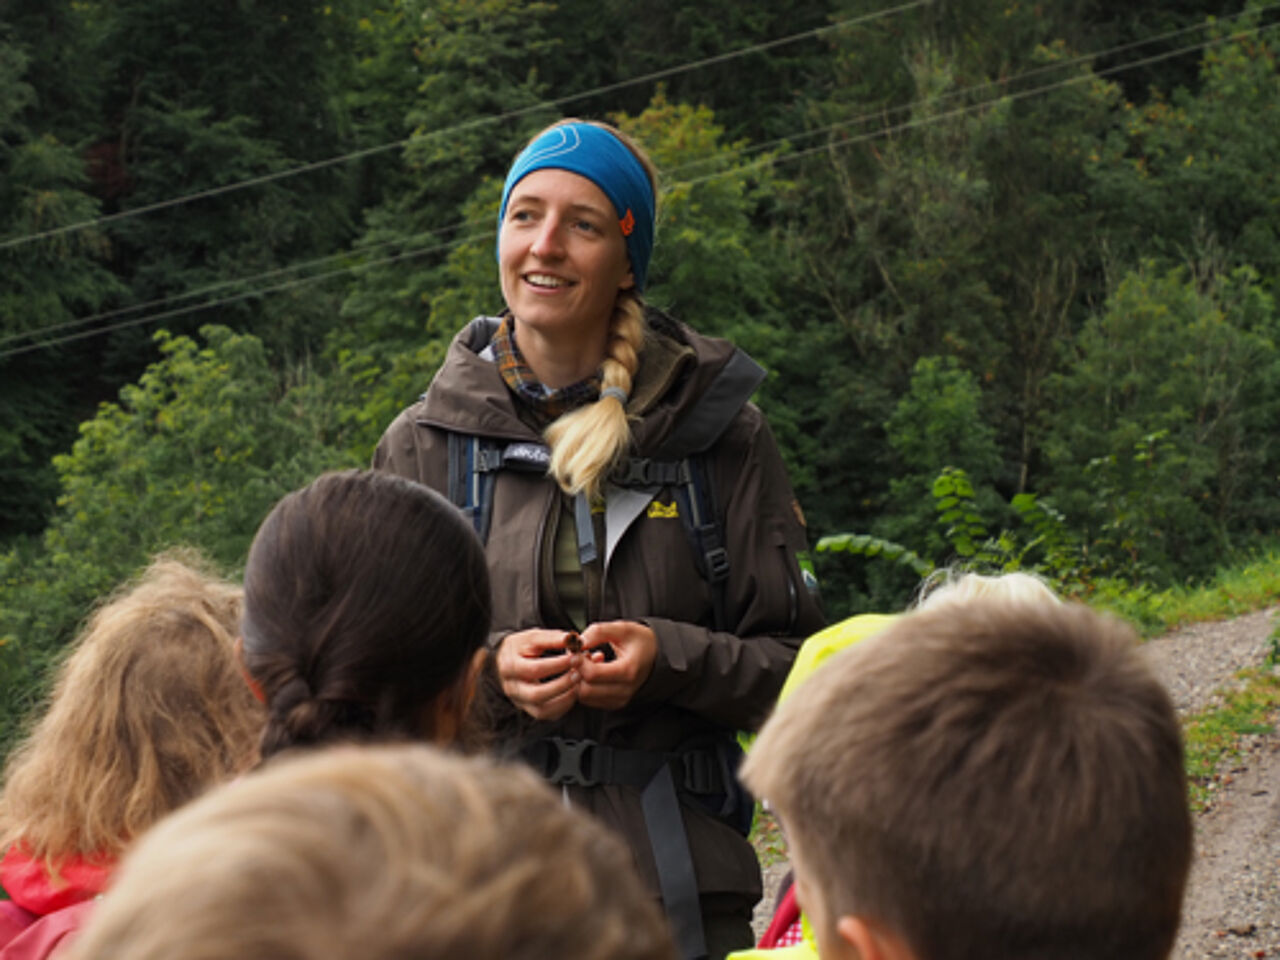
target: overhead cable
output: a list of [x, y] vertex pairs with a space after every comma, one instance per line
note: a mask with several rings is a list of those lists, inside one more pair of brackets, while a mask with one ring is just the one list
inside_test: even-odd
[[[1231, 21], [1251, 13], [1260, 13], [1280, 6], [1280, 1], [1213, 21], [1204, 22], [1140, 40], [1050, 63], [1002, 79], [985, 81], [948, 91], [934, 98], [915, 100], [768, 141], [725, 150], [715, 158], [696, 160], [671, 169], [669, 174], [738, 158], [876, 119], [906, 113], [926, 102], [935, 103], [951, 100], [998, 85], [1006, 87], [1046, 73], [1110, 56], [1138, 47], [1166, 41], [1175, 37]], [[463, 221], [408, 237], [400, 237], [364, 245], [354, 250], [343, 250], [314, 259], [274, 269], [260, 274], [221, 281], [186, 292], [91, 315], [36, 329], [0, 336], [0, 346], [29, 337], [38, 337], [205, 295], [239, 285], [254, 283], [354, 256], [365, 255], [378, 248], [394, 244], [412, 243], [467, 227], [484, 226], [483, 221]], [[1171, 56], [1186, 51], [1174, 51]]]
[[307, 173], [439, 138], [454, 133], [477, 129], [544, 110], [595, 97], [721, 63], [901, 13], [930, 4], [934, 0], [911, 0], [899, 5], [797, 33], [654, 71], [635, 77], [599, 86], [589, 90], [492, 115], [475, 118], [458, 124], [279, 171], [175, 197], [111, 214], [0, 241], [0, 251], [39, 240], [100, 226]]
[[[750, 171], [754, 168], [781, 164], [823, 152], [831, 151], [966, 115], [1001, 102], [1024, 99], [1209, 48], [1280, 27], [1279, 23], [1242, 31], [1120, 64], [1057, 82], [984, 100], [949, 111], [881, 128], [859, 136], [762, 159], [727, 170], [669, 184], [667, 189], [685, 188]], [[479, 239], [493, 238], [494, 230], [433, 246], [417, 249], [328, 272], [240, 293], [233, 296], [192, 305], [0, 351], [0, 360], [35, 350], [90, 337], [118, 329], [183, 315], [264, 295], [451, 248]], [[282, 268], [257, 277], [223, 282], [227, 285], [247, 282], [293, 269]], [[434, 231], [430, 235], [469, 225], [461, 223]], [[162, 301], [167, 303], [197, 295], [192, 293]], [[72, 324], [87, 322], [96, 318], [85, 318]], [[39, 336], [42, 331], [32, 331], [26, 335]]]

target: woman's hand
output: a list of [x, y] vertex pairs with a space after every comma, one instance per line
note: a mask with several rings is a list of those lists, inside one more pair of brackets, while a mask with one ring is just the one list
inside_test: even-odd
[[[627, 705], [651, 672], [657, 655], [657, 640], [652, 628], [636, 621], [611, 621], [592, 624], [581, 635], [584, 648], [581, 664], [575, 666], [582, 678], [576, 689], [576, 700], [587, 706], [614, 711]], [[612, 648], [617, 658], [606, 662], [600, 647], [606, 643]]]
[[[508, 634], [497, 648], [495, 664], [504, 694], [521, 710], [538, 720], [555, 720], [567, 713], [578, 700], [580, 671], [585, 655], [565, 653], [566, 631], [534, 628]], [[546, 651], [562, 652], [562, 656], [542, 657]]]

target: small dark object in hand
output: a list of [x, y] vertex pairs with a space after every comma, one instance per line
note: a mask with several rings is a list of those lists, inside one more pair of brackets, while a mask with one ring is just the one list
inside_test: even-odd
[[[603, 662], [611, 662], [617, 659], [616, 653], [610, 644], [606, 643], [589, 649], [584, 647], [581, 637], [576, 633], [566, 633], [563, 648], [545, 650], [540, 654], [541, 658], [559, 657], [567, 654], [590, 653], [599, 652], [602, 656]], [[563, 675], [563, 672], [540, 679], [540, 683], [549, 682]]]

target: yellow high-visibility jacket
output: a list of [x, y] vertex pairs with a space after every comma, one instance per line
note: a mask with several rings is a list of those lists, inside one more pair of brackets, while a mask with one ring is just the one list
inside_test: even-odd
[[[778, 699], [779, 704], [788, 697], [832, 655], [852, 645], [881, 632], [898, 619], [898, 615], [864, 614], [848, 618], [813, 635], [804, 642], [788, 675]], [[801, 915], [804, 942], [795, 946], [769, 949], [757, 948], [730, 953], [727, 960], [818, 960], [818, 953], [813, 933], [806, 916]], [[742, 743], [745, 749], [749, 747], [752, 737]]]

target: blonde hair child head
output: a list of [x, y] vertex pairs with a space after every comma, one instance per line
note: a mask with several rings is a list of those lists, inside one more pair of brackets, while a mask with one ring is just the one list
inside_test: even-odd
[[948, 606], [967, 603], [980, 598], [1015, 603], [1039, 603], [1058, 604], [1062, 601], [1046, 581], [1034, 574], [1020, 571], [991, 575], [943, 569], [934, 572], [922, 585], [916, 605], [917, 610], [934, 610]]
[[178, 956], [188, 960], [459, 960], [674, 960], [674, 952], [655, 901], [642, 889], [623, 844], [587, 815], [567, 808], [532, 772], [483, 759], [466, 759], [425, 746], [341, 746], [283, 758], [196, 803], [156, 828], [127, 858], [114, 885], [70, 953], [73, 960], [166, 960]]
[[58, 672], [47, 711], [8, 759], [0, 803], [0, 841], [5, 849], [18, 842], [28, 855], [44, 861], [56, 876], [58, 862], [74, 856], [113, 860], [127, 844], [165, 814], [253, 763], [264, 716], [243, 678], [233, 649], [241, 606], [241, 589], [202, 571], [192, 554], [158, 558], [138, 579], [95, 612]]

